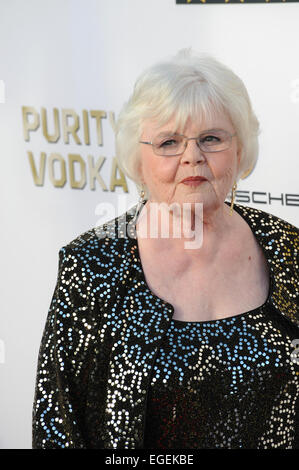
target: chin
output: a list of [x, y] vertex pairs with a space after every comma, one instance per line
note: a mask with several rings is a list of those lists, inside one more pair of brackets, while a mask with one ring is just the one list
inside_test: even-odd
[[185, 197], [183, 203], [189, 203], [193, 204], [200, 203], [204, 204], [207, 199], [204, 195], [200, 194], [190, 194], [189, 196]]

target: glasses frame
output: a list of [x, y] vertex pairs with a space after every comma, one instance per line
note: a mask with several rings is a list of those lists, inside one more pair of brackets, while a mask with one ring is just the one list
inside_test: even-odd
[[[197, 141], [197, 145], [203, 153], [216, 153], [224, 151], [229, 149], [231, 145], [232, 139], [233, 137], [237, 135], [237, 133], [232, 134], [227, 131], [223, 129], [214, 129], [210, 131], [205, 131], [199, 134], [199, 136], [195, 137], [188, 137], [182, 134], [175, 133], [169, 136], [170, 137], [175, 136], [179, 136], [183, 137], [184, 148], [182, 152], [173, 154], [166, 155], [160, 154], [162, 153], [157, 153], [158, 151], [156, 146], [157, 145], [152, 142], [143, 141], [139, 141], [139, 143], [150, 145], [152, 146], [153, 150], [156, 155], [166, 157], [177, 156], [182, 155], [185, 151], [188, 145], [189, 140], [195, 140]], [[199, 139], [203, 134], [207, 134], [210, 132], [217, 131], [215, 130], [219, 131], [220, 130], [224, 132], [228, 135], [229, 139], [228, 140], [228, 144], [227, 148], [219, 150], [203, 150], [201, 146], [202, 145]]]

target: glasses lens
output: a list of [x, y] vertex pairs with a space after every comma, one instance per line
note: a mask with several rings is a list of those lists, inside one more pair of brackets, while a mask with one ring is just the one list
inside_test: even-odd
[[229, 148], [231, 141], [231, 135], [227, 131], [221, 130], [216, 130], [204, 133], [199, 136], [199, 143], [200, 147], [203, 151], [210, 152], [216, 152], [225, 150]]
[[157, 155], [166, 156], [172, 156], [180, 154], [184, 151], [184, 137], [176, 134], [160, 137], [159, 137], [153, 142], [153, 146], [155, 151]]

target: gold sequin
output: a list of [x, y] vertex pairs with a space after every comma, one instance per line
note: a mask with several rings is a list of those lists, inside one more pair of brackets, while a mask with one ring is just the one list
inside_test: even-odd
[[298, 334], [298, 330], [267, 305], [246, 313], [213, 321], [195, 322], [187, 322], [172, 320], [159, 349], [154, 366], [148, 398], [145, 440], [145, 447], [155, 449], [203, 449], [212, 448], [243, 449], [294, 448], [299, 439], [299, 430], [296, 424], [297, 414], [295, 406], [299, 399], [299, 383], [296, 372], [299, 368], [291, 359], [292, 342]]
[[[50, 305], [39, 353], [35, 395], [33, 411], [33, 448], [83, 448], [132, 449], [144, 447], [146, 404], [156, 358], [164, 337], [170, 327], [174, 307], [152, 293], [147, 286], [142, 268], [136, 240], [135, 225], [132, 221], [136, 206], [112, 221], [84, 233], [59, 250], [59, 265], [57, 282]], [[298, 329], [299, 323], [298, 300], [298, 230], [290, 224], [262, 211], [235, 204], [235, 208], [250, 226], [268, 261], [271, 273], [271, 294], [266, 305], [282, 319]], [[295, 406], [294, 392], [286, 390], [285, 412], [291, 416]], [[287, 436], [290, 431], [279, 427], [282, 441], [287, 448], [291, 441]], [[253, 395], [259, 392], [252, 381], [249, 392]], [[232, 430], [227, 422], [227, 439], [233, 439]], [[271, 422], [272, 426], [281, 419], [278, 415]], [[263, 441], [268, 448], [274, 443]], [[194, 381], [200, 374], [195, 371]]]

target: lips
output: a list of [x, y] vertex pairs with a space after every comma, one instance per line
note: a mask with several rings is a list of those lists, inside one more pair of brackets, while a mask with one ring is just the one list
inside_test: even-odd
[[190, 182], [197, 182], [206, 181], [206, 178], [205, 178], [201, 176], [197, 176], [191, 177], [192, 176], [188, 177], [181, 181], [181, 183]]

